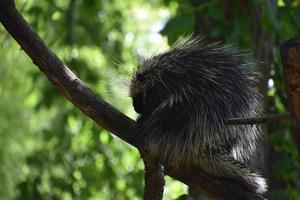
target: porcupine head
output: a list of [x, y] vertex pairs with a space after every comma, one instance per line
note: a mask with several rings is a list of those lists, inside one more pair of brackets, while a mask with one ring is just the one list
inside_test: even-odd
[[137, 121], [141, 138], [151, 154], [163, 163], [171, 163], [180, 167], [199, 166], [206, 169], [215, 154], [228, 155], [241, 162], [246, 162], [255, 148], [256, 141], [260, 133], [257, 127], [250, 125], [230, 126], [224, 125], [227, 118], [235, 118], [255, 117], [260, 113], [259, 96], [256, 87], [257, 80], [256, 75], [251, 68], [252, 64], [245, 59], [245, 55], [239, 53], [231, 47], [227, 47], [217, 43], [208, 43], [202, 39], [190, 37], [177, 43], [168, 51], [151, 57], [143, 61], [134, 72], [131, 83], [130, 91], [135, 111], [140, 114]]

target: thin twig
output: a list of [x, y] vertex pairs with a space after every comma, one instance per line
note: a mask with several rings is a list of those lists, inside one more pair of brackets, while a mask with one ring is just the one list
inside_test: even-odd
[[226, 122], [227, 125], [238, 125], [249, 124], [253, 125], [254, 124], [271, 123], [285, 120], [289, 120], [290, 118], [290, 113], [285, 113], [283, 114], [277, 114], [269, 115], [261, 117], [245, 118], [229, 118]]

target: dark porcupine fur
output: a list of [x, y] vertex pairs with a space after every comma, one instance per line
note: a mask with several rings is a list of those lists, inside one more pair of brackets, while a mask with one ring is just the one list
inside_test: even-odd
[[169, 163], [176, 166], [190, 169], [194, 166], [215, 177], [222, 177], [237, 181], [259, 196], [267, 190], [265, 180], [247, 167], [246, 163], [255, 149], [256, 142], [261, 133], [256, 125], [224, 125], [227, 118], [244, 118], [258, 116], [261, 111], [258, 92], [256, 88], [257, 76], [250, 68], [254, 65], [247, 61], [244, 55], [239, 53], [231, 47], [227, 47], [217, 43], [208, 43], [202, 39], [190, 37], [173, 45], [170, 51], [158, 54], [142, 62], [133, 76], [130, 91], [135, 110], [139, 113], [138, 124], [141, 137], [151, 154], [163, 163]]

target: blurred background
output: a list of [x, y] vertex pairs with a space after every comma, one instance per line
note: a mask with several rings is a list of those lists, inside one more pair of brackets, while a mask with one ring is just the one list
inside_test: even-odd
[[[234, 1], [210, 0], [95, 0], [16, 0], [17, 7], [27, 20], [51, 49], [82, 79], [103, 98], [131, 117], [137, 117], [131, 106], [131, 100], [128, 95], [128, 86], [131, 74], [138, 64], [140, 59], [164, 51], [178, 39], [192, 33], [204, 35], [209, 41], [222, 41], [227, 44], [233, 44], [250, 52], [259, 62], [259, 70], [261, 74], [260, 89], [263, 96], [266, 113], [287, 113], [287, 104], [282, 77], [282, 68], [280, 63], [279, 46], [282, 41], [299, 36], [300, 30], [300, 0], [240, 0]], [[131, 147], [98, 126], [79, 111], [55, 90], [50, 83], [33, 64], [7, 32], [0, 25], [0, 200], [91, 200], [98, 199], [134, 200], [141, 199], [143, 194], [143, 164], [136, 149]], [[300, 200], [300, 163], [293, 139], [290, 134], [290, 123], [284, 122], [267, 124], [263, 128], [266, 140], [259, 145], [259, 153], [253, 158], [252, 163], [268, 180], [270, 189], [269, 200]], [[188, 192], [187, 187], [181, 183], [167, 178], [164, 199], [175, 199]]]

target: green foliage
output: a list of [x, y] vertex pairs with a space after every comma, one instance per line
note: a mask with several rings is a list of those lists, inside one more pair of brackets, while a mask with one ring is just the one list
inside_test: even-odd
[[[143, 194], [143, 166], [137, 151], [92, 122], [59, 94], [19, 48], [2, 27], [0, 27], [0, 151], [0, 199], [57, 199], [61, 200], [78, 199], [141, 199]], [[226, 11], [227, 4], [220, 0], [206, 1], [192, 6], [190, 0], [172, 0], [156, 1], [137, 0], [127, 1], [123, 0], [103, 1], [91, 0], [75, 1], [75, 7], [70, 6], [71, 1], [47, 0], [43, 1], [33, 0], [15, 2], [21, 12], [43, 39], [71, 68], [81, 78], [86, 82], [103, 98], [131, 117], [136, 116], [131, 106], [131, 101], [127, 94], [130, 75], [139, 62], [139, 57], [146, 57], [165, 49], [179, 38], [193, 32], [198, 19], [195, 12], [200, 12], [204, 23], [209, 27], [204, 34], [211, 38], [225, 41], [254, 51], [257, 47], [253, 37], [253, 20], [245, 13], [244, 4], [238, 1], [230, 5], [230, 12]], [[278, 1], [276, 9], [265, 0], [250, 1], [250, 10], [263, 9], [260, 23], [269, 37], [274, 36], [276, 42], [272, 49], [274, 56], [269, 79], [270, 83], [267, 94], [268, 110], [272, 113], [284, 113], [287, 109], [283, 96], [284, 92], [281, 67], [278, 49], [279, 42], [299, 35], [300, 15], [300, 1]], [[270, 166], [274, 180], [280, 182], [280, 188], [271, 192], [270, 199], [299, 199], [300, 175], [300, 165], [295, 146], [292, 140], [288, 123], [271, 125], [272, 135], [267, 139], [276, 160]], [[165, 190], [165, 199], [175, 199], [187, 190], [182, 184], [168, 178]]]
[[[1, 199], [11, 199], [15, 194], [15, 184], [23, 179], [26, 171], [24, 160], [26, 155], [32, 150], [30, 140], [33, 135], [27, 123], [32, 112], [25, 106], [26, 96], [29, 93], [32, 86], [32, 79], [22, 75], [24, 73], [29, 73], [31, 69], [29, 66], [29, 62], [27, 58], [19, 52], [16, 44], [12, 41], [7, 41], [8, 34], [0, 34], [1, 47], [0, 60], [1, 60], [0, 67], [0, 97], [1, 95], [0, 108], [1, 112], [0, 117], [0, 164], [1, 162], [0, 171], [1, 183], [0, 192]], [[10, 54], [6, 54], [7, 50], [11, 50]], [[0, 31], [4, 33], [2, 29]]]

